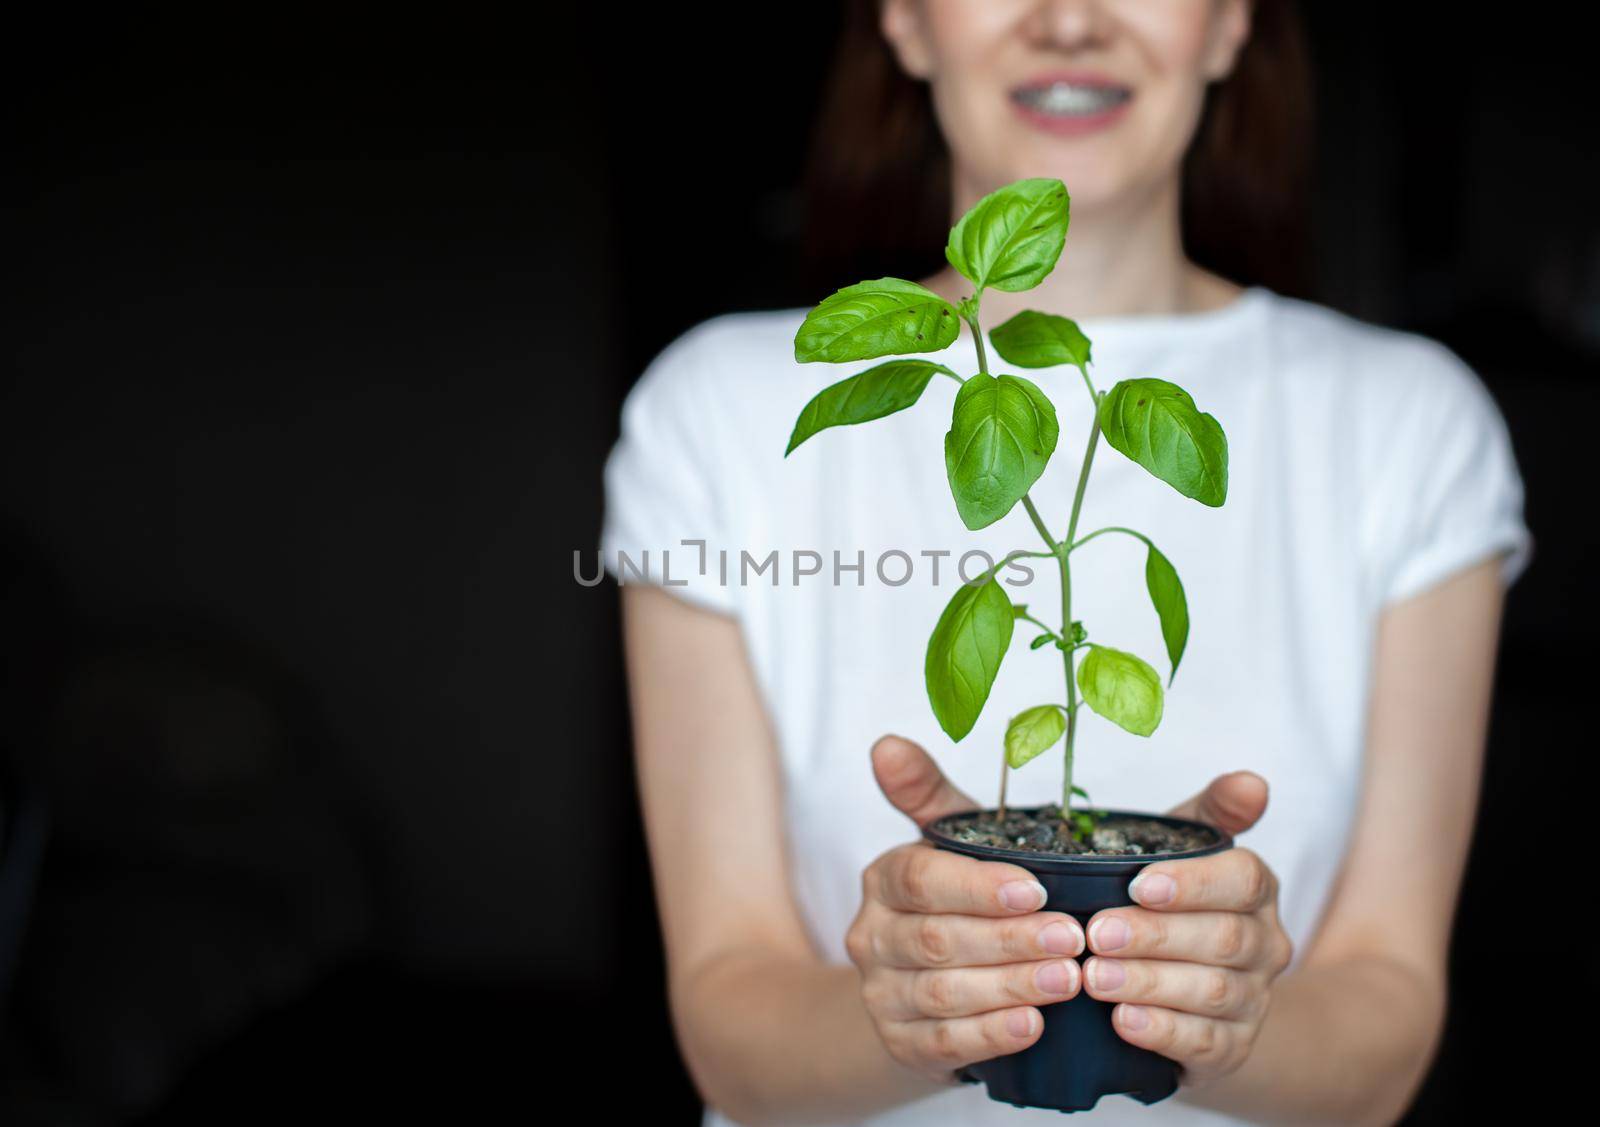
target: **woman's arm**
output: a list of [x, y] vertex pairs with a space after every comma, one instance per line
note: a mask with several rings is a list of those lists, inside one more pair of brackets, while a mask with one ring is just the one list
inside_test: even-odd
[[1299, 967], [1279, 979], [1255, 1047], [1238, 1069], [1206, 1086], [1186, 1089], [1184, 1099], [1267, 1122], [1390, 1123], [1402, 1116], [1429, 1066], [1440, 1034], [1446, 1002], [1446, 963], [1451, 924], [1474, 821], [1503, 593], [1499, 562], [1492, 560], [1386, 611], [1378, 633], [1362, 798], [1349, 851], [1328, 910]]
[[861, 1000], [857, 969], [825, 964], [810, 945], [789, 887], [777, 750], [735, 621], [696, 609], [651, 586], [623, 588], [625, 642], [640, 789], [664, 934], [674, 1023], [689, 1068], [705, 1100], [745, 1124], [855, 1118], [936, 1091], [940, 1085], [897, 1063], [884, 1048]]

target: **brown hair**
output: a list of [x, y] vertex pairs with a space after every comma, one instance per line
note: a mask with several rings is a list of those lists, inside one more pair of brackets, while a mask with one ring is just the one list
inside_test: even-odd
[[[927, 85], [904, 74], [879, 28], [879, 0], [846, 0], [842, 29], [813, 140], [806, 184], [806, 236], [803, 251], [812, 283], [831, 287], [883, 273], [917, 276], [937, 270], [949, 216], [949, 154], [934, 115]], [[1296, 295], [1307, 293], [1309, 232], [1306, 206], [1311, 152], [1311, 87], [1308, 51], [1294, 0], [1254, 0], [1252, 30], [1230, 76], [1210, 89], [1200, 124], [1184, 162], [1182, 216], [1186, 252], [1198, 263], [1233, 280]]]

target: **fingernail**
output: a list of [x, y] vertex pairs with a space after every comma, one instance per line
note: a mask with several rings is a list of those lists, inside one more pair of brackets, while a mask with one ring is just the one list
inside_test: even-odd
[[1039, 935], [1039, 941], [1043, 950], [1051, 954], [1066, 955], [1075, 955], [1081, 952], [1081, 936], [1077, 929], [1063, 922], [1056, 922], [1043, 929]]
[[1104, 992], [1113, 991], [1123, 986], [1126, 981], [1126, 972], [1121, 962], [1113, 959], [1094, 958], [1089, 964], [1089, 975], [1092, 983], [1096, 990]]
[[1130, 887], [1130, 895], [1138, 902], [1145, 905], [1158, 905], [1170, 902], [1175, 897], [1176, 885], [1172, 878], [1164, 874], [1145, 871], [1135, 878]]
[[1001, 902], [1007, 909], [1015, 911], [1033, 911], [1043, 907], [1046, 899], [1046, 891], [1042, 885], [1035, 881], [1015, 881], [1001, 886], [999, 893]]
[[1008, 1032], [1015, 1037], [1024, 1038], [1032, 1035], [1034, 1028], [1034, 1011], [1029, 1009], [1011, 1011], [1007, 1016], [1005, 1024]]
[[1148, 1012], [1142, 1007], [1124, 1004], [1119, 1007], [1123, 1026], [1131, 1031], [1143, 1031], [1149, 1024]]
[[1095, 952], [1116, 950], [1127, 945], [1131, 939], [1131, 930], [1126, 922], [1118, 917], [1107, 917], [1094, 922], [1090, 929], [1090, 939]]
[[1075, 986], [1076, 964], [1052, 962], [1043, 965], [1036, 972], [1035, 979], [1037, 987], [1045, 993], [1056, 995], [1065, 995], [1071, 993]]

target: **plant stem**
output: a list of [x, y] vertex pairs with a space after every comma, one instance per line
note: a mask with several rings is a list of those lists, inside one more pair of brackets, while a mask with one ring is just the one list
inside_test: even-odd
[[986, 376], [990, 374], [988, 367], [983, 333], [975, 313], [966, 319], [973, 334], [976, 349], [979, 373]]
[[1079, 368], [1088, 391], [1098, 410], [1099, 403], [1099, 394], [1096, 390], [1090, 377], [1086, 365]]
[[1093, 459], [1101, 433], [1098, 417], [1098, 406], [1102, 397], [1096, 398], [1096, 410], [1075, 493], [1066, 536], [1064, 543], [1070, 546], [1074, 539]]
[[[1072, 595], [1070, 565], [1070, 552], [1081, 513], [1082, 505], [1100, 434], [1098, 414], [1101, 397], [1097, 394], [1095, 401], [1096, 408], [1075, 493], [1066, 536], [1058, 550], [1063, 620], [1063, 636], [1070, 636], [1072, 631]], [[1068, 710], [1064, 757], [1064, 780], [1060, 810], [1063, 820], [1067, 819], [1071, 807], [1077, 712], [1077, 689], [1075, 679], [1075, 647], [1063, 652]]]
[[[986, 351], [983, 333], [974, 306], [974, 312], [966, 318], [974, 339], [977, 359], [980, 375], [989, 376]], [[1003, 823], [1006, 815], [1007, 789], [1009, 773], [1009, 764], [1004, 750], [1002, 748], [999, 789], [997, 807], [997, 823]], [[1043, 532], [1043, 526], [1030, 500], [1024, 495], [1024, 502], [1037, 527]], [[1055, 545], [1046, 534], [1047, 545], [1054, 551]], [[1000, 565], [990, 570], [991, 577]]]
[[1050, 554], [1054, 555], [1058, 547], [1057, 541], [1052, 537], [1039, 512], [1028, 493], [1023, 494], [1022, 503], [1035, 527], [1050, 549]]
[[[1063, 821], [1067, 821], [1072, 795], [1077, 706], [1074, 650], [1070, 648], [1062, 653], [1068, 710], [1064, 754], [1064, 777], [1060, 811]], [[1058, 557], [1060, 573], [1062, 613], [1064, 621], [1063, 631], [1070, 633], [1072, 628], [1070, 556], [1063, 550]]]
[[1051, 627], [1046, 623], [1036, 618], [1024, 610], [1016, 616], [1020, 619], [1032, 623], [1048, 633], [1053, 638], [1061, 640], [1061, 635], [1057, 633], [1055, 629]]
[[1074, 551], [1100, 536], [1110, 533], [1119, 533], [1128, 535], [1144, 542], [1147, 546], [1151, 546], [1151, 540], [1146, 536], [1133, 529], [1119, 526], [1108, 526], [1094, 531], [1086, 535], [1069, 545], [1069, 551]]

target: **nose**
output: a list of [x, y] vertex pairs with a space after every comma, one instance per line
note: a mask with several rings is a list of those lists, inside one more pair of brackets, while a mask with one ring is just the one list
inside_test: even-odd
[[1106, 19], [1101, 0], [1037, 0], [1027, 19], [1024, 30], [1036, 41], [1060, 48], [1077, 48], [1098, 43], [1105, 34]]

